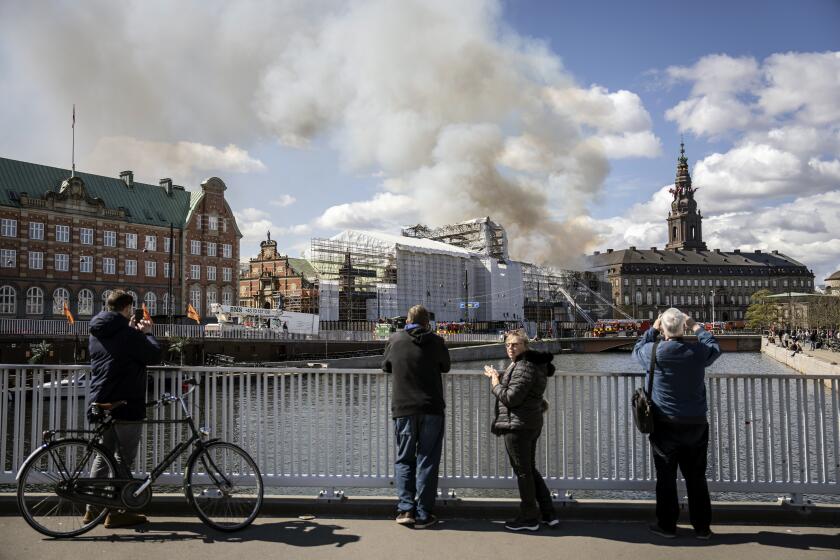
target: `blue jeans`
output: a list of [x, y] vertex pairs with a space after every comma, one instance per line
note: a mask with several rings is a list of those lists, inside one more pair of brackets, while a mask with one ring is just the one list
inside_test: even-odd
[[393, 419], [396, 445], [395, 476], [399, 500], [398, 509], [401, 512], [416, 510], [416, 517], [422, 520], [432, 513], [437, 493], [438, 475], [444, 429], [444, 416], [420, 414]]

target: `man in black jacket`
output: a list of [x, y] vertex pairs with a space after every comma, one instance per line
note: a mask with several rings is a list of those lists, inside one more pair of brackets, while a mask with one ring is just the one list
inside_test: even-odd
[[[151, 332], [152, 326], [150, 321], [142, 320], [138, 323], [132, 315], [133, 297], [124, 291], [115, 290], [109, 296], [107, 302], [108, 310], [99, 313], [91, 320], [89, 346], [91, 362], [90, 395], [91, 403], [109, 403], [116, 405], [112, 412], [113, 418], [130, 422], [143, 420], [146, 415], [145, 402], [147, 379], [145, 366], [159, 362], [161, 354], [160, 346]], [[115, 476], [131, 477], [131, 467], [135, 459], [143, 425], [139, 423], [116, 423], [103, 437], [103, 445], [114, 452], [119, 472]], [[134, 525], [147, 522], [145, 516], [129, 512], [112, 512], [106, 517], [105, 528], [112, 528]], [[107, 476], [106, 467], [101, 461], [94, 460], [91, 477]], [[89, 523], [97, 514], [94, 508], [88, 507], [83, 523]]]
[[396, 448], [395, 475], [399, 499], [397, 523], [421, 529], [435, 524], [437, 519], [433, 512], [437, 489], [439, 461], [441, 457], [445, 407], [441, 374], [450, 371], [450, 358], [444, 340], [430, 331], [430, 313], [420, 304], [409, 309], [405, 328], [391, 336], [385, 349], [382, 370], [392, 374], [392, 413], [394, 424]]

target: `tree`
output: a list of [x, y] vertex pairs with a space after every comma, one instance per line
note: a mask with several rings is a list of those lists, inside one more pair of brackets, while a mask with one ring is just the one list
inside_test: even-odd
[[184, 365], [184, 353], [187, 347], [190, 343], [190, 339], [187, 337], [176, 337], [178, 336], [170, 338], [170, 343], [168, 348], [168, 352], [171, 361], [173, 353], [179, 355], [180, 359], [180, 365]]
[[53, 345], [44, 340], [39, 343], [31, 345], [32, 356], [28, 359], [30, 364], [35, 364], [42, 363], [52, 350]]
[[816, 301], [808, 305], [808, 322], [810, 327], [815, 328], [835, 328], [840, 326], [840, 297], [831, 295], [818, 296]]
[[776, 305], [767, 298], [772, 293], [766, 289], [762, 289], [751, 295], [751, 304], [747, 310], [745, 317], [748, 327], [754, 329], [760, 329], [767, 327], [775, 321], [777, 317], [777, 312]]

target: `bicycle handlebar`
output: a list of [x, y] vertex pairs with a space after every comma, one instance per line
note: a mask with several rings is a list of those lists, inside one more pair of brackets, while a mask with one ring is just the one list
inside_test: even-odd
[[157, 400], [144, 404], [148, 408], [158, 406], [162, 404], [175, 402], [179, 400], [187, 397], [201, 385], [195, 378], [190, 378], [182, 381], [182, 391], [179, 397], [166, 392]]

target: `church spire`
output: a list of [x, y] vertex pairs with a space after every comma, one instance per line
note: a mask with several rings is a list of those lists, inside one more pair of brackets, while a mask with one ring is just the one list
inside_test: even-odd
[[694, 195], [696, 191], [692, 186], [684, 144], [681, 139], [680, 148], [680, 155], [677, 161], [676, 177], [673, 188], [668, 191], [673, 194], [673, 199], [667, 222], [669, 227], [668, 236], [669, 241], [665, 248], [678, 249], [694, 249], [705, 250], [706, 246], [702, 239], [702, 231], [701, 226], [702, 216], [698, 211]]

